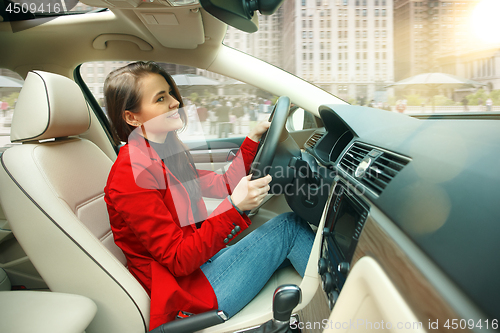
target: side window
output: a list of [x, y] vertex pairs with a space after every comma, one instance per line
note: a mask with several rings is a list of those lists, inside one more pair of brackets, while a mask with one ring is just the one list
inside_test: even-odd
[[[179, 134], [181, 140], [192, 141], [231, 137], [239, 137], [247, 135], [258, 122], [268, 118], [277, 97], [267, 92], [247, 84], [218, 74], [192, 67], [163, 63], [159, 63], [173, 78], [178, 87], [184, 102], [184, 107], [188, 116], [188, 125], [184, 131]], [[91, 62], [82, 64], [80, 71], [82, 78], [102, 108], [106, 112], [103, 90], [104, 81], [107, 75], [112, 71], [128, 64], [128, 62]]]
[[23, 85], [24, 81], [21, 76], [14, 72], [7, 69], [0, 68], [0, 153], [4, 151], [13, 145], [10, 140], [11, 126], [14, 108], [21, 89]]

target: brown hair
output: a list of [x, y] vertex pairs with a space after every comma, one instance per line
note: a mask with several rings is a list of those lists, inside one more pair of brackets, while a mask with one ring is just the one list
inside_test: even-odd
[[[128, 136], [137, 128], [130, 125], [125, 121], [124, 114], [126, 110], [135, 113], [140, 111], [141, 94], [140, 89], [140, 80], [149, 74], [158, 74], [163, 76], [172, 89], [173, 95], [179, 102], [178, 112], [182, 120], [184, 125], [181, 130], [185, 128], [187, 124], [187, 116], [183, 106], [183, 101], [176, 83], [168, 73], [156, 63], [139, 61], [127, 65], [111, 72], [107, 77], [104, 84], [104, 92], [106, 105], [108, 114], [115, 131], [114, 135], [117, 145], [121, 141], [128, 142]], [[201, 190], [199, 186], [197, 177], [198, 173], [196, 169], [191, 155], [188, 149], [180, 140], [177, 135], [177, 131], [173, 131], [168, 133], [162, 148], [164, 152], [158, 152], [171, 172], [183, 183], [190, 197], [196, 200], [201, 198]], [[193, 168], [186, 168], [190, 163]]]
[[140, 80], [149, 74], [155, 73], [163, 76], [172, 89], [174, 97], [179, 101], [179, 114], [183, 122], [185, 127], [187, 123], [187, 116], [183, 108], [183, 101], [177, 86], [172, 78], [164, 69], [154, 62], [147, 62], [139, 61], [127, 65], [111, 72], [107, 77], [104, 84], [104, 92], [106, 109], [116, 133], [114, 132], [116, 144], [121, 140], [127, 142], [129, 136], [135, 128], [127, 123], [124, 118], [124, 114], [125, 110], [135, 113], [139, 112], [141, 98], [140, 85]]

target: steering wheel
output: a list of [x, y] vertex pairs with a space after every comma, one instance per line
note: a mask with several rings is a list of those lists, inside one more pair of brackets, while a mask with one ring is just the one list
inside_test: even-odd
[[289, 111], [290, 105], [290, 100], [287, 96], [282, 96], [277, 101], [269, 118], [271, 124], [268, 130], [262, 135], [256, 156], [250, 168], [251, 179], [254, 180], [266, 176], [272, 166], [272, 164], [280, 138], [282, 134]]

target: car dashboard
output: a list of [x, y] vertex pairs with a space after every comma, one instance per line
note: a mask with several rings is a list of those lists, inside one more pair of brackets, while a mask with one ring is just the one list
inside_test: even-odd
[[467, 119], [419, 119], [381, 110], [347, 105], [323, 105], [319, 111], [324, 127], [315, 131], [305, 143], [301, 159], [307, 161], [314, 176], [295, 179], [296, 188], [307, 185], [307, 193], [287, 197], [288, 203], [293, 210], [321, 228], [322, 242], [318, 271], [321, 277], [324, 300], [330, 311], [334, 311], [351, 270], [362, 257], [372, 257], [381, 267], [423, 327], [429, 330], [434, 323], [439, 330], [449, 329], [453, 319], [469, 324], [468, 329], [472, 331], [490, 329], [500, 316], [500, 285], [496, 282], [500, 267], [500, 263], [490, 257], [500, 250], [497, 240], [500, 235], [499, 174], [493, 166], [498, 166], [500, 142], [497, 120]]

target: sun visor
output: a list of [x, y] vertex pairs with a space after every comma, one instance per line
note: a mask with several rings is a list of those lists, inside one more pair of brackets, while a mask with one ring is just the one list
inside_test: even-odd
[[175, 10], [169, 11], [143, 11], [135, 10], [135, 12], [147, 28], [162, 45], [169, 48], [188, 49], [194, 49], [200, 44], [205, 43], [205, 36], [202, 18], [199, 8], [176, 8]]
[[165, 47], [179, 49], [195, 49], [199, 45], [205, 43], [205, 34], [201, 12], [202, 8], [197, 0], [81, 0], [82, 3], [95, 7], [123, 9], [133, 9], [133, 11], [156, 39]]

